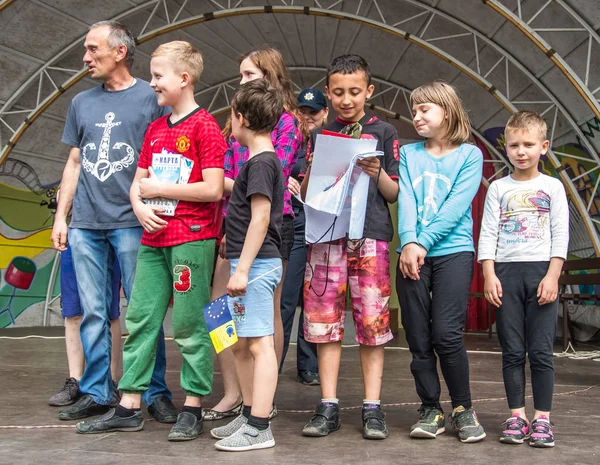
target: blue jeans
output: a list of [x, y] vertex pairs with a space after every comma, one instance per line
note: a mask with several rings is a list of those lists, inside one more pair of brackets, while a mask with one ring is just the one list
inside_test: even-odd
[[[284, 330], [284, 348], [280, 368], [281, 372], [289, 346], [296, 308], [302, 294], [307, 256], [307, 247], [304, 240], [305, 228], [305, 217], [303, 209], [294, 208], [294, 243], [290, 254], [281, 296], [281, 314]], [[298, 374], [304, 371], [318, 372], [317, 349], [316, 344], [308, 342], [304, 339], [304, 325], [303, 304], [298, 326], [297, 345], [297, 368]]]
[[[110, 368], [112, 343], [109, 312], [112, 295], [113, 266], [115, 255], [121, 268], [123, 289], [129, 301], [134, 280], [138, 251], [143, 230], [139, 227], [110, 230], [69, 229], [69, 242], [71, 246], [74, 265], [83, 313], [80, 332], [86, 363], [86, 367], [80, 382], [80, 389], [83, 394], [89, 394], [98, 404], [109, 405], [113, 396], [113, 386]], [[148, 390], [142, 397], [147, 406], [151, 405], [156, 397], [161, 396], [173, 397], [165, 383], [166, 362], [164, 333], [161, 327], [158, 343], [156, 364]]]

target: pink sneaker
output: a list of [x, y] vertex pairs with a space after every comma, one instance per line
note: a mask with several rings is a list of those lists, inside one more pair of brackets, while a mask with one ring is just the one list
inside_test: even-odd
[[529, 445], [533, 447], [543, 448], [554, 447], [555, 445], [553, 433], [552, 424], [546, 416], [543, 415], [531, 422], [531, 434], [529, 442]]
[[530, 426], [518, 413], [510, 417], [503, 423], [504, 429], [500, 438], [500, 443], [515, 444], [522, 444], [525, 440], [529, 439], [530, 433]]

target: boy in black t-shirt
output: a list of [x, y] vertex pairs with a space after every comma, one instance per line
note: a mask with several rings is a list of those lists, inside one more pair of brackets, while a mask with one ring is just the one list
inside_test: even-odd
[[319, 344], [318, 353], [322, 400], [310, 421], [303, 429], [304, 436], [324, 436], [340, 428], [337, 386], [346, 309], [346, 291], [349, 284], [357, 341], [360, 345], [360, 356], [365, 392], [362, 411], [363, 435], [366, 439], [385, 439], [388, 433], [384, 414], [379, 406], [384, 360], [384, 344], [394, 338], [390, 329], [388, 304], [391, 293], [388, 244], [393, 238], [393, 227], [388, 204], [396, 202], [398, 194], [399, 144], [396, 128], [387, 123], [365, 114], [365, 102], [374, 92], [368, 63], [358, 55], [344, 55], [334, 59], [328, 68], [326, 92], [337, 117], [335, 121], [312, 132], [307, 151], [307, 171], [302, 186], [303, 198], [306, 193], [310, 176], [310, 164], [316, 136], [324, 130], [345, 134], [357, 139], [377, 139], [377, 150], [384, 151], [384, 157], [364, 158], [357, 163], [371, 179], [369, 186], [363, 239], [357, 240], [341, 239], [309, 245], [304, 287], [304, 328], [306, 341]]
[[231, 117], [232, 134], [239, 143], [249, 149], [249, 158], [240, 171], [234, 185], [227, 209], [227, 238], [225, 254], [231, 265], [231, 276], [228, 284], [229, 304], [239, 339], [233, 347], [236, 370], [242, 394], [243, 413], [227, 425], [211, 430], [211, 435], [220, 440], [215, 445], [218, 450], [241, 451], [267, 448], [275, 445], [268, 419], [277, 385], [278, 367], [273, 338], [274, 292], [282, 277], [282, 263], [279, 248], [281, 244], [280, 228], [283, 218], [284, 178], [281, 165], [272, 145], [270, 134], [283, 112], [283, 97], [280, 91], [269, 86], [265, 80], [259, 79], [242, 85], [233, 96]]

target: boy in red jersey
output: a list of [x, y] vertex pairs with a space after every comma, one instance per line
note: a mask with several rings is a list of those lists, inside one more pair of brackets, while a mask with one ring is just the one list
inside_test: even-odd
[[[152, 80], [150, 85], [155, 90], [160, 106], [172, 106], [172, 113], [153, 122], [147, 130], [130, 196], [134, 211], [144, 229], [138, 258], [137, 271], [127, 316], [127, 328], [130, 334], [124, 345], [124, 373], [119, 386], [124, 394], [119, 406], [98, 419], [78, 423], [78, 433], [100, 433], [114, 431], [137, 431], [143, 428], [144, 422], [140, 409], [141, 395], [147, 388], [152, 375], [158, 336], [169, 301], [173, 297], [173, 334], [183, 356], [181, 385], [186, 394], [183, 410], [168, 436], [169, 441], [194, 440], [202, 430], [201, 398], [211, 392], [213, 372], [211, 341], [204, 321], [203, 307], [209, 300], [209, 291], [218, 227], [216, 220], [224, 182], [223, 166], [226, 143], [214, 118], [198, 106], [194, 99], [194, 85], [198, 82], [203, 66], [201, 53], [187, 42], [175, 41], [160, 46], [153, 52], [151, 63]], [[180, 160], [179, 182], [172, 184], [161, 181], [156, 174], [158, 163], [167, 163]], [[172, 215], [156, 205], [159, 198], [171, 203]]]

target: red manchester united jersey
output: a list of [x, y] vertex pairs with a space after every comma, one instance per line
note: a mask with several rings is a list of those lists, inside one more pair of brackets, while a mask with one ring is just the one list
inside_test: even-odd
[[[174, 124], [169, 121], [170, 115], [162, 117], [150, 124], [147, 130], [137, 166], [144, 169], [152, 166], [153, 154], [160, 154], [163, 150], [173, 154], [178, 154], [194, 162], [188, 184], [203, 181], [202, 173], [203, 169], [224, 167], [224, 155], [227, 149], [225, 140], [216, 121], [206, 110], [199, 108]], [[160, 216], [168, 222], [167, 227], [153, 235], [144, 231], [141, 242], [143, 245], [155, 247], [167, 247], [197, 240], [213, 239], [219, 236], [220, 215], [219, 202], [195, 202], [179, 200], [173, 216]]]

